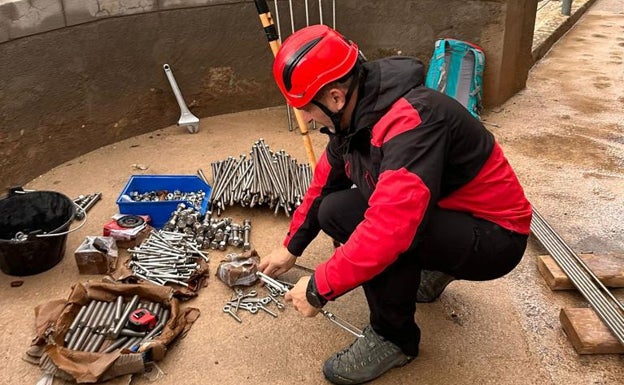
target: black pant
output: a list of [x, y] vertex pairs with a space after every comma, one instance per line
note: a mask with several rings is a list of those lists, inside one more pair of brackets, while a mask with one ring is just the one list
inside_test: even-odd
[[[465, 213], [434, 208], [428, 217], [425, 227], [407, 251], [381, 273], [362, 285], [370, 308], [370, 324], [376, 332], [399, 346], [406, 355], [417, 356], [420, 337], [420, 330], [414, 320], [416, 305], [416, 295], [420, 282], [421, 269], [442, 271], [458, 279], [481, 281], [498, 278], [510, 272], [520, 261], [525, 250], [528, 236], [509, 231], [491, 222], [477, 218]], [[324, 198], [319, 209], [319, 220], [323, 231], [341, 243], [345, 243], [358, 224], [363, 220], [367, 202], [357, 188], [333, 193]]]

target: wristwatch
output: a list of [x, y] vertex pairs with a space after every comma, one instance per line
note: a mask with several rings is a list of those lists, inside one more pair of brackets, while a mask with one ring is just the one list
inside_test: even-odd
[[310, 278], [306, 291], [306, 298], [309, 303], [314, 307], [319, 309], [323, 307], [328, 301], [328, 300], [321, 295], [318, 291], [316, 286], [314, 274]]

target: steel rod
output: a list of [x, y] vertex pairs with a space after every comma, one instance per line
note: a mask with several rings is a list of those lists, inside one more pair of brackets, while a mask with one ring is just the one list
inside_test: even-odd
[[[621, 312], [623, 308], [621, 303], [615, 298], [581, 259], [546, 222], [535, 208], [532, 223], [530, 228], [561, 268], [569, 277], [573, 284], [590, 303], [600, 317], [613, 333], [620, 343], [624, 344], [624, 317]], [[603, 294], [607, 293], [611, 301]], [[616, 308], [612, 302], [618, 305]], [[595, 286], [597, 282], [599, 287]]]

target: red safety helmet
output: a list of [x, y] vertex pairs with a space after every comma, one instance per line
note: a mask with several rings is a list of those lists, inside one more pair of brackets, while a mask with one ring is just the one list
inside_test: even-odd
[[296, 31], [284, 41], [276, 55], [273, 67], [273, 74], [278, 87], [287, 100], [289, 104], [296, 108], [300, 108], [311, 102], [314, 97], [322, 87], [347, 75], [357, 62], [359, 53], [358, 46], [333, 29], [325, 25], [313, 25]]

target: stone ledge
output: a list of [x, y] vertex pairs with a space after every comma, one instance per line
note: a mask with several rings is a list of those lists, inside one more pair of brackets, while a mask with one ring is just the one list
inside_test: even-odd
[[65, 20], [61, 0], [23, 0], [15, 1], [0, 0], [0, 42], [61, 28], [65, 26]]
[[157, 0], [127, 0], [122, 2], [118, 0], [63, 0], [64, 10], [67, 26], [71, 26], [89, 22], [104, 18], [122, 16], [151, 12], [158, 10], [158, 4]]
[[532, 53], [533, 61], [537, 62], [548, 52], [555, 42], [569, 30], [587, 10], [590, 7], [597, 1], [595, 0], [576, 0], [572, 2], [571, 15], [567, 16], [561, 14], [562, 1], [554, 1], [540, 5], [543, 3], [538, 3], [538, 8], [534, 33]]
[[166, 10], [248, 2], [252, 0], [115, 0], [0, 0], [0, 43], [27, 36], [107, 18], [124, 16]]

